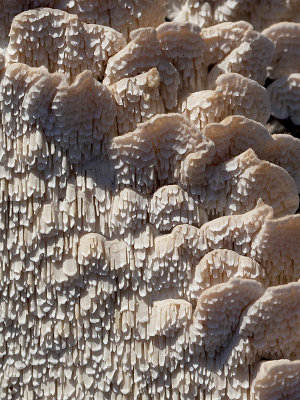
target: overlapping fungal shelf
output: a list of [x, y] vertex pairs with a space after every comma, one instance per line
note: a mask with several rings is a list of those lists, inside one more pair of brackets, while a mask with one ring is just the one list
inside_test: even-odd
[[[300, 392], [300, 215], [296, 213], [299, 205], [300, 179], [300, 140], [287, 134], [270, 135], [265, 125], [271, 114], [299, 123], [300, 86], [299, 71], [299, 1], [260, 1], [253, 9], [251, 1], [160, 1], [0, 0], [0, 111], [1, 115], [0, 180], [0, 400], [297, 400]], [[267, 89], [263, 86], [267, 77], [274, 81]]]

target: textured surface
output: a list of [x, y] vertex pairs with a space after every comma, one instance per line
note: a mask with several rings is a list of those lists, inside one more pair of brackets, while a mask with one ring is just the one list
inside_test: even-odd
[[86, 69], [91, 70], [95, 78], [103, 78], [106, 65], [108, 58], [120, 50], [126, 43], [124, 37], [119, 33], [113, 29], [98, 25], [87, 24], [81, 23], [76, 15], [73, 15], [57, 10], [42, 8], [40, 9], [27, 11], [17, 16], [11, 25], [9, 45], [6, 52], [6, 58], [7, 62], [12, 63], [20, 62], [35, 67], [44, 65], [48, 68], [49, 72], [61, 72], [67, 75], [72, 79], [78, 74]]
[[286, 399], [296, 399], [299, 397], [300, 389], [300, 375], [299, 370], [300, 366], [298, 361], [281, 360], [277, 362], [269, 361], [261, 363], [256, 377], [253, 383], [252, 390], [255, 399], [267, 400], [268, 399], [281, 399], [283, 394]]
[[252, 0], [213, 0], [209, 2], [202, 0], [186, 0], [178, 8], [175, 13], [175, 19], [196, 23], [202, 27], [205, 27], [228, 21], [237, 21], [244, 20], [250, 22], [257, 30], [261, 30], [271, 25], [281, 21], [295, 21], [299, 22], [300, 18], [299, 13], [299, 4], [298, 0], [259, 0], [255, 2], [255, 7]]
[[[287, 170], [294, 180], [300, 193], [300, 173], [299, 169], [300, 161], [300, 140], [290, 135], [284, 134], [271, 135], [263, 124], [257, 122], [240, 115], [226, 117], [221, 123], [212, 123], [205, 126], [203, 132], [207, 138], [211, 139], [215, 145], [215, 152], [213, 160], [213, 164], [219, 164], [220, 162], [228, 160], [249, 148], [253, 149], [259, 158], [267, 160]], [[269, 87], [269, 93], [272, 94], [272, 84]], [[270, 95], [270, 100], [272, 103], [272, 98]]]
[[258, 122], [266, 123], [270, 115], [270, 106], [267, 91], [255, 81], [246, 78], [239, 74], [229, 73], [218, 77], [216, 81], [216, 86], [215, 90], [207, 90], [193, 93], [184, 100], [181, 105], [181, 110], [195, 125], [201, 129], [205, 127], [208, 123], [219, 122], [229, 115], [243, 115]]
[[[296, 399], [299, 393], [300, 325], [300, 215], [294, 214], [299, 206], [300, 171], [299, 140], [285, 134], [270, 136], [265, 125], [271, 113], [297, 121], [299, 98], [298, 71], [284, 68], [292, 58], [298, 57], [297, 35], [289, 40], [290, 32], [299, 29], [296, 21], [274, 28], [265, 36], [240, 18], [244, 17], [260, 29], [285, 17], [292, 18], [297, 1], [279, 3], [262, 0], [249, 11], [250, 1], [215, 1], [211, 2], [130, 0], [93, 1], [73, 0], [0, 0], [1, 39], [0, 82], [0, 400], [245, 400]], [[264, 89], [266, 77], [277, 79]], [[176, 20], [164, 23], [165, 14]]]
[[276, 118], [283, 119], [290, 118], [293, 123], [300, 126], [300, 106], [299, 102], [300, 92], [300, 73], [294, 73], [287, 76], [283, 76], [280, 78], [275, 80], [268, 88], [272, 113]]

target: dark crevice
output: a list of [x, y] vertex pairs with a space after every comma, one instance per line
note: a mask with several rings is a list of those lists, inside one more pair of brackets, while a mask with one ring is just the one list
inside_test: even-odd
[[215, 64], [210, 64], [208, 67], [208, 73], [211, 71]]
[[265, 82], [264, 87], [267, 88], [274, 80], [273, 79], [267, 78]]
[[[297, 210], [296, 209], [296, 214], [300, 214], [300, 203], [299, 206]], [[300, 194], [299, 196], [299, 203], [300, 201]]]
[[271, 134], [275, 134], [288, 133], [295, 137], [300, 139], [300, 125], [295, 125], [290, 119], [290, 118], [282, 120], [276, 118], [272, 116], [268, 120], [267, 124], [269, 128], [269, 130]]

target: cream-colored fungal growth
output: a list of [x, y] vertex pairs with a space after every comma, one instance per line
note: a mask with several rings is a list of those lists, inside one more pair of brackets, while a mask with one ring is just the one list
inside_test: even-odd
[[270, 39], [275, 44], [275, 53], [271, 64], [269, 70], [270, 77], [273, 79], [279, 78], [284, 75], [288, 75], [294, 72], [299, 72], [300, 66], [300, 23], [286, 22], [281, 22], [273, 25], [263, 31], [263, 35]]
[[246, 117], [262, 123], [266, 123], [270, 115], [270, 108], [267, 90], [254, 81], [234, 73], [228, 73], [218, 77], [216, 81], [216, 86], [215, 90], [207, 90], [193, 93], [183, 100], [180, 107], [183, 114], [195, 124], [200, 129], [204, 128], [208, 123], [219, 122], [229, 115], [242, 115]]
[[12, 20], [15, 16], [24, 11], [34, 7], [54, 7], [54, 0], [0, 0], [0, 22], [1, 26], [0, 33], [0, 51], [4, 53], [8, 43], [8, 37], [10, 30]]
[[128, 188], [125, 188], [113, 197], [108, 223], [110, 227], [111, 236], [116, 237], [116, 236], [123, 237], [126, 242], [131, 239], [132, 236], [144, 228], [148, 215], [149, 199], [136, 191]]
[[215, 145], [215, 152], [213, 160], [213, 164], [218, 164], [225, 160], [229, 160], [233, 157], [240, 154], [244, 151], [249, 148], [253, 149], [259, 158], [267, 160], [286, 169], [293, 178], [300, 192], [300, 173], [299, 169], [300, 161], [300, 140], [290, 135], [284, 134], [271, 135], [268, 131], [262, 124], [239, 115], [227, 117], [219, 123], [212, 123], [205, 126], [203, 132], [207, 138], [211, 139]]
[[265, 284], [267, 278], [264, 269], [255, 261], [249, 257], [242, 256], [231, 250], [221, 249], [217, 249], [206, 254], [195, 268], [194, 276], [192, 276], [190, 289], [191, 295], [193, 300], [197, 300], [203, 291], [215, 285], [225, 283], [231, 279], [236, 278], [254, 280]]
[[[275, 39], [256, 32], [248, 22], [234, 20], [243, 15], [257, 27], [286, 15], [297, 3], [273, 2], [273, 13], [259, 16], [257, 11], [248, 12], [250, 2], [234, 1], [211, 2], [130, 0], [91, 1], [75, 0], [0, 0], [1, 43], [0, 70], [0, 400], [260, 400], [275, 398], [297, 398], [299, 390], [300, 328], [300, 216], [294, 214], [299, 207], [300, 174], [300, 141], [287, 134], [270, 135], [265, 125], [270, 115], [270, 100], [297, 122], [298, 90], [292, 80], [276, 92], [281, 76], [266, 89], [262, 86], [278, 52], [283, 52]], [[261, 0], [256, 9], [270, 11], [270, 2]], [[197, 25], [180, 21], [183, 11], [187, 20], [192, 16]], [[282, 76], [295, 78], [297, 70]], [[174, 18], [175, 22], [163, 22], [166, 16]]]
[[109, 87], [115, 99], [117, 107], [117, 128], [118, 134], [126, 133], [134, 130], [139, 122], [143, 122], [156, 115], [165, 113], [165, 109], [164, 102], [161, 96], [160, 90], [160, 76], [157, 68], [153, 68], [146, 72], [131, 78], [124, 78]]
[[208, 61], [208, 64], [215, 64], [221, 61], [228, 55], [237, 47], [240, 45], [247, 32], [252, 31], [252, 26], [248, 23], [244, 21], [233, 22], [226, 22], [215, 25], [211, 27], [205, 28], [201, 30], [201, 35], [206, 45], [206, 57]]
[[272, 113], [276, 118], [283, 119], [290, 118], [293, 123], [300, 126], [300, 105], [299, 101], [300, 93], [300, 73], [294, 73], [287, 76], [282, 76], [281, 78], [277, 79], [271, 84], [268, 87], [268, 91], [270, 99], [270, 102]]
[[201, 201], [196, 197], [192, 196], [178, 185], [168, 185], [162, 187], [155, 192], [149, 204], [149, 222], [162, 232], [172, 230], [174, 226], [187, 223], [199, 227], [206, 222], [208, 219], [204, 206], [201, 205]]
[[284, 359], [283, 360], [262, 362], [259, 367], [257, 374], [252, 384], [252, 391], [255, 400], [268, 400], [271, 398], [275, 400], [281, 400], [283, 395], [287, 399], [297, 399], [300, 392], [300, 361], [291, 361]]
[[[299, 318], [296, 314], [294, 319], [290, 321], [289, 313], [294, 313], [299, 306], [299, 298], [300, 282], [292, 282], [285, 285], [280, 285], [268, 288], [262, 296], [257, 300], [245, 311], [240, 320], [240, 325], [238, 329], [238, 339], [235, 337], [232, 344], [235, 348], [232, 354], [233, 358], [237, 357], [240, 353], [241, 359], [234, 359], [238, 364], [247, 363], [251, 363], [253, 359], [259, 357], [266, 358], [271, 354], [277, 358], [281, 358], [285, 355], [293, 358], [299, 354], [299, 340], [298, 335], [300, 322]], [[272, 332], [268, 331], [272, 325]], [[287, 314], [286, 310], [290, 311]]]
[[253, 149], [260, 158], [268, 157], [272, 152], [276, 142], [264, 126], [264, 125], [258, 122], [240, 115], [236, 115], [227, 117], [219, 123], [212, 123], [205, 126], [202, 132], [215, 143], [215, 148], [214, 163], [218, 164], [223, 161], [228, 160], [249, 148]]
[[295, 213], [299, 205], [298, 191], [294, 181], [285, 170], [266, 161], [259, 160], [251, 148], [245, 152], [236, 157], [217, 166], [211, 166], [206, 169], [206, 177], [201, 181], [191, 183], [191, 191], [200, 196], [210, 217], [215, 217], [246, 212], [249, 206], [254, 208], [259, 198], [273, 207], [274, 213], [277, 216]]
[[283, 119], [290, 118], [294, 124], [300, 124], [299, 115], [299, 94], [300, 80], [299, 76], [300, 66], [300, 23], [286, 22], [283, 22], [273, 25], [263, 31], [263, 34], [271, 40], [272, 40], [275, 46], [275, 53], [271, 62], [268, 68], [268, 75], [274, 81], [268, 86], [268, 90], [270, 98], [270, 102], [272, 113], [276, 118]]
[[182, 327], [186, 326], [188, 321], [192, 316], [192, 305], [188, 302], [184, 300], [174, 300], [170, 299], [154, 302], [149, 323], [149, 329], [150, 327], [149, 336], [162, 335], [168, 337], [172, 337], [175, 331]]
[[[298, 279], [299, 274], [298, 270], [299, 266], [297, 259], [299, 250], [296, 244], [299, 239], [299, 233], [298, 229], [300, 220], [298, 215], [274, 219], [273, 210], [268, 206], [261, 204], [251, 211], [242, 215], [225, 216], [221, 219], [217, 219], [209, 222], [201, 227], [201, 232], [203, 232], [205, 252], [222, 248], [234, 249], [240, 254], [248, 256], [260, 263], [261, 267], [265, 269], [266, 273], [271, 274], [269, 280], [274, 284]], [[292, 235], [290, 238], [284, 235]], [[239, 234], [235, 233], [238, 228]]]
[[227, 0], [214, 0], [209, 2], [204, 0], [186, 0], [184, 4], [176, 14], [174, 19], [196, 23], [202, 27], [210, 26], [219, 23], [229, 21], [237, 21], [244, 20], [250, 22], [256, 30], [261, 30], [270, 25], [282, 21], [300, 21], [298, 10], [299, 5], [298, 0], [283, 0], [261, 0], [255, 3], [255, 8], [251, 0], [239, 0], [235, 1]]
[[177, 105], [177, 92], [179, 84], [179, 76], [175, 67], [171, 64], [166, 56], [162, 53], [155, 29], [151, 28], [142, 28], [130, 33], [131, 42], [115, 55], [109, 59], [105, 73], [104, 85], [110, 85], [126, 77], [132, 77], [144, 72], [154, 67], [158, 70], [160, 78], [160, 92], [166, 108], [171, 109]]
[[[176, 226], [169, 235], [156, 237], [154, 241], [154, 253], [151, 257], [151, 270], [158, 274], [169, 273], [167, 266], [173, 269], [179, 264], [183, 271], [192, 277], [191, 289], [185, 289], [189, 295], [188, 300], [195, 300], [195, 291], [207, 287], [205, 281], [199, 285], [199, 278], [191, 274], [194, 268], [197, 272], [199, 262], [205, 254], [217, 249], [235, 250], [239, 255], [250, 257], [261, 265], [251, 266], [251, 276], [244, 277], [257, 280], [264, 284], [277, 284], [299, 279], [299, 264], [298, 260], [299, 250], [296, 244], [299, 239], [299, 220], [298, 216], [286, 217], [274, 219], [271, 206], [261, 205], [249, 212], [241, 215], [225, 216], [208, 222], [198, 229], [189, 225]], [[221, 256], [225, 264], [230, 263], [225, 257], [227, 250]], [[265, 271], [256, 279], [257, 271]], [[288, 237], [283, 235], [294, 235], [291, 242]], [[161, 261], [163, 269], [159, 271], [158, 267]], [[218, 260], [215, 267], [223, 265]], [[238, 271], [232, 277], [240, 277]], [[285, 272], [283, 265], [288, 266]], [[272, 258], [275, 253], [277, 258]], [[229, 280], [225, 277], [224, 282]], [[202, 264], [206, 263], [205, 259]]]
[[256, 81], [263, 86], [267, 76], [267, 66], [271, 64], [274, 51], [274, 44], [264, 36], [257, 32], [250, 30], [246, 32], [240, 45], [238, 46], [227, 56], [223, 60], [213, 67], [208, 76], [207, 84], [209, 88], [214, 88], [218, 76], [224, 73], [234, 72]]
[[167, 0], [166, 8], [166, 12], [167, 18], [172, 19], [173, 19], [180, 9], [185, 2], [185, 0]]
[[18, 137], [30, 130], [41, 129], [46, 137], [55, 141], [59, 147], [66, 150], [71, 160], [77, 162], [82, 159], [90, 159], [108, 143], [108, 138], [114, 136], [114, 130], [116, 111], [115, 102], [108, 88], [95, 80], [90, 71], [85, 71], [78, 75], [73, 83], [69, 84], [66, 75], [55, 73], [51, 75], [45, 67], [32, 68], [20, 63], [8, 65], [0, 86], [2, 101], [2, 113], [4, 133], [7, 137], [2, 146], [8, 150], [16, 144], [13, 138]]
[[[299, 279], [300, 273], [299, 264], [297, 258], [300, 252], [297, 245], [299, 238], [299, 225], [300, 219], [299, 215], [291, 215], [293, 216], [274, 219], [267, 219], [263, 227], [252, 244], [251, 256], [261, 264], [265, 269], [269, 277], [271, 284], [285, 283]], [[287, 239], [286, 234], [292, 235]]]
[[111, 211], [106, 220], [111, 237], [121, 237], [126, 242], [131, 243], [137, 233], [145, 229], [147, 222], [154, 226], [160, 233], [171, 231], [175, 226], [183, 224], [190, 224], [199, 227], [205, 223], [208, 219], [205, 209], [198, 198], [190, 195], [178, 185], [168, 185], [160, 188], [152, 195], [145, 195], [141, 194], [135, 190], [128, 188], [123, 189], [117, 194], [112, 197]]
[[239, 321], [240, 316], [244, 308], [252, 303], [262, 295], [264, 291], [260, 283], [253, 280], [243, 279], [235, 279], [231, 278], [228, 282], [213, 286], [203, 291], [199, 298], [193, 317], [193, 322], [191, 330], [191, 337], [195, 336], [195, 341], [204, 347], [205, 351], [210, 355], [220, 352], [221, 347], [226, 347]]
[[196, 25], [191, 24], [165, 23], [156, 28], [158, 38], [162, 51], [168, 59], [175, 67], [179, 73], [180, 79], [180, 83], [179, 88], [180, 92], [187, 93], [197, 91], [203, 89], [205, 86], [207, 63], [204, 57], [205, 47], [205, 43], [201, 36], [200, 28]]
[[165, 1], [141, 0], [132, 0], [124, 2], [120, 0], [116, 0], [108, 2], [101, 0], [91, 0], [88, 1], [82, 0], [0, 0], [0, 14], [1, 28], [0, 32], [1, 50], [4, 51], [7, 46], [7, 41], [10, 30], [12, 19], [21, 12], [39, 7], [50, 7], [54, 9], [59, 9], [71, 14], [76, 14], [81, 22], [89, 24], [105, 25], [114, 29], [121, 33], [127, 38], [132, 30], [143, 27], [152, 26], [157, 26], [164, 21], [164, 13]]
[[77, 16], [60, 11], [47, 8], [41, 8], [39, 9], [27, 11], [15, 17], [11, 26], [9, 44], [6, 53], [6, 61], [9, 63], [23, 63], [35, 67], [44, 65], [48, 68], [49, 72], [61, 72], [67, 75], [72, 80], [81, 72], [87, 69], [90, 70], [95, 78], [102, 79], [108, 58], [112, 56], [120, 50], [126, 43], [124, 37], [118, 32], [110, 28], [99, 25], [85, 24], [80, 22]]
[[73, 14], [77, 14], [80, 20], [84, 22], [109, 26], [122, 33], [125, 37], [129, 37], [131, 31], [139, 28], [151, 26], [156, 26], [160, 24], [164, 21], [164, 15], [166, 0], [131, 0], [127, 1], [117, 0], [112, 1], [94, 0], [90, 1], [80, 0], [69, 0], [65, 1], [55, 0], [55, 7], [63, 9], [68, 12]]
[[286, 169], [293, 178], [297, 186], [299, 194], [300, 192], [300, 171], [298, 167], [300, 162], [299, 159], [300, 140], [288, 134], [276, 134], [271, 137], [276, 140], [276, 149], [269, 159], [269, 161], [275, 163], [285, 169]]
[[172, 184], [178, 181], [184, 181], [186, 178], [184, 172], [187, 162], [187, 157], [192, 154], [201, 157], [195, 168], [197, 169], [199, 178], [203, 174], [206, 166], [210, 161], [214, 151], [214, 147], [213, 143], [205, 138], [197, 128], [193, 125], [183, 116], [179, 114], [167, 114], [165, 115], [159, 115], [146, 122], [141, 124], [132, 132], [113, 139], [111, 146], [111, 157], [115, 165], [116, 177], [116, 181], [118, 185], [123, 186], [135, 187], [140, 191], [147, 193], [151, 192], [166, 184]]
[[[207, 88], [214, 88], [217, 77], [222, 74], [232, 72], [238, 73], [246, 77], [256, 80], [259, 84], [264, 84], [267, 74], [267, 66], [271, 64], [274, 51], [274, 47], [273, 42], [259, 33], [254, 31], [251, 25], [241, 21], [236, 23], [225, 23], [201, 30], [197, 25], [175, 22], [162, 24], [156, 30], [162, 51], [176, 68], [180, 76], [180, 92], [186, 93], [198, 91]], [[209, 69], [213, 64], [214, 66], [209, 73]]]

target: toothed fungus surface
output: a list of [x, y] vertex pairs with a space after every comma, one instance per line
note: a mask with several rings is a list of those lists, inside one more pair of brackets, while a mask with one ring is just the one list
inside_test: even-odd
[[[299, 1], [259, 0], [255, 8], [251, 1], [117, 0], [0, 0], [0, 339], [0, 400], [259, 400], [300, 399], [300, 217], [298, 213], [300, 185], [300, 140], [288, 134], [271, 135], [265, 126], [271, 114], [279, 118], [290, 117], [294, 124], [299, 124], [300, 85], [299, 70]], [[264, 85], [267, 77], [273, 81], [266, 89]]]

